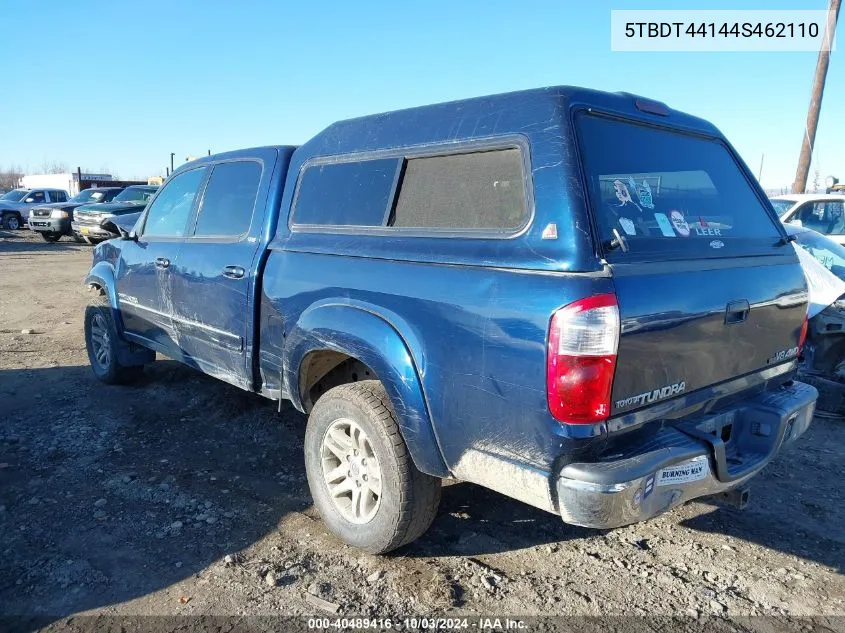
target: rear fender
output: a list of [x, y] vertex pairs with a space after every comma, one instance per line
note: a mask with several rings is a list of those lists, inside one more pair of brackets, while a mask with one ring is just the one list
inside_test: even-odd
[[300, 410], [305, 410], [299, 380], [303, 361], [310, 352], [322, 350], [337, 351], [359, 360], [373, 370], [384, 385], [398, 419], [399, 427], [417, 469], [434, 476], [445, 477], [450, 475], [441, 453], [415, 363], [406, 341], [395, 326], [371, 306], [346, 303], [341, 304], [325, 302], [312, 307], [304, 313], [286, 337], [286, 348], [282, 379], [293, 404]]

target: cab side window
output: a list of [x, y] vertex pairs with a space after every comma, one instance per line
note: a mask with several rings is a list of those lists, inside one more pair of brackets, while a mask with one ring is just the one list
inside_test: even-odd
[[52, 202], [67, 202], [67, 197], [65, 193], [61, 191], [50, 191], [50, 197]]
[[41, 203], [45, 202], [46, 198], [44, 191], [33, 191], [27, 196], [26, 200], [35, 203]]
[[164, 188], [149, 207], [142, 233], [143, 238], [158, 237], [173, 238], [184, 237], [186, 233], [188, 220], [191, 215], [197, 195], [204, 180], [208, 168], [203, 167], [184, 172], [173, 178]]

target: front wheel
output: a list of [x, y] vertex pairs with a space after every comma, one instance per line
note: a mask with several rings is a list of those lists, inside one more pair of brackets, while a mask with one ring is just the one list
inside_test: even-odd
[[5, 216], [4, 221], [5, 228], [9, 230], [19, 230], [21, 227], [21, 220], [19, 216], [14, 213], [10, 213]]
[[143, 365], [124, 365], [119, 362], [119, 348], [120, 342], [115, 324], [111, 306], [105, 296], [100, 295], [92, 299], [86, 309], [84, 324], [86, 346], [90, 364], [95, 375], [98, 379], [107, 384], [125, 384], [133, 381], [139, 377], [143, 370]]
[[362, 381], [336, 387], [328, 391], [318, 400], [309, 417], [305, 438], [305, 464], [309, 485], [315, 505], [331, 531], [348, 543], [368, 553], [381, 554], [411, 542], [423, 534], [436, 516], [441, 494], [441, 480], [421, 472], [414, 465], [400, 432], [392, 406], [382, 384], [378, 381]]
[[41, 232], [40, 234], [45, 241], [51, 243], [55, 243], [61, 239], [61, 234], [57, 233], [51, 233]]

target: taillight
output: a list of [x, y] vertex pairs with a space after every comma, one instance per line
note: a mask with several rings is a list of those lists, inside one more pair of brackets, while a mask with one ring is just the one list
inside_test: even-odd
[[547, 393], [549, 409], [557, 421], [573, 424], [587, 424], [603, 421], [609, 416], [611, 391], [615, 368], [620, 329], [619, 312], [615, 294], [602, 294], [585, 298], [557, 310], [552, 316], [549, 332], [547, 356]]
[[808, 332], [808, 316], [805, 316], [805, 318], [801, 328], [799, 337], [798, 348], [799, 353], [801, 352], [805, 344]]

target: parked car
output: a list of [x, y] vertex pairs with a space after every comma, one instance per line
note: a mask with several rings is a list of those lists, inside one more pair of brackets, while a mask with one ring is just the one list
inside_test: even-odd
[[104, 227], [104, 223], [119, 215], [136, 213], [144, 208], [158, 188], [154, 186], [140, 185], [133, 185], [126, 188], [109, 203], [89, 205], [83, 205], [76, 209], [74, 219], [71, 225], [73, 233], [80, 239], [92, 244], [118, 236]]
[[770, 200], [783, 222], [805, 227], [828, 236], [835, 241], [841, 244], [845, 244], [845, 196], [837, 194], [791, 194], [774, 197]]
[[437, 511], [443, 477], [474, 482], [556, 514], [569, 523], [603, 530], [648, 519], [690, 499], [719, 493], [736, 506], [746, 503], [749, 480], [809, 426], [818, 392], [793, 378], [806, 331], [807, 287], [796, 252], [753, 175], [714, 125], [654, 102], [625, 94], [556, 87], [435, 105], [337, 122], [301, 146], [262, 147], [205, 157], [179, 168], [159, 190], [132, 230], [97, 247], [86, 283], [97, 292], [85, 314], [86, 345], [94, 375], [107, 384], [132, 381], [159, 352], [239, 387], [274, 400], [287, 399], [309, 416], [304, 441], [305, 468], [315, 505], [332, 531], [355, 547], [378, 554], [400, 546], [424, 534]]
[[0, 226], [10, 230], [16, 230], [21, 229], [29, 216], [29, 211], [32, 205], [37, 204], [57, 202], [66, 202], [68, 198], [67, 191], [55, 189], [34, 189], [18, 188], [4, 194], [0, 198]]
[[124, 187], [102, 187], [83, 190], [66, 202], [59, 202], [35, 206], [29, 211], [29, 228], [40, 234], [45, 241], [52, 242], [58, 241], [63, 235], [74, 236], [71, 224], [73, 220], [74, 210], [83, 205], [101, 204], [112, 201], [117, 195], [123, 191]]
[[[819, 391], [818, 408], [829, 413], [845, 415], [845, 296], [844, 295], [809, 320], [807, 340], [802, 356], [799, 371], [801, 380], [816, 387]], [[786, 231], [795, 237], [796, 244], [805, 250], [840, 280], [845, 281], [845, 247], [826, 236], [809, 229], [787, 224]]]

